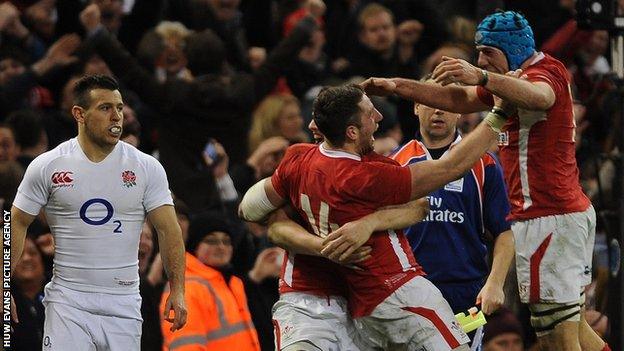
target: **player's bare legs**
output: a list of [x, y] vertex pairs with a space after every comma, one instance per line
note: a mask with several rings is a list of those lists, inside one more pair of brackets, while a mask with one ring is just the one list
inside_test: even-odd
[[594, 330], [590, 326], [585, 318], [585, 310], [586, 309], [582, 308], [581, 313], [581, 320], [579, 326], [579, 339], [582, 351], [602, 351], [606, 344]]
[[579, 322], [569, 321], [565, 321], [557, 325], [551, 333], [538, 337], [540, 348], [541, 351], [582, 351], [579, 342]]

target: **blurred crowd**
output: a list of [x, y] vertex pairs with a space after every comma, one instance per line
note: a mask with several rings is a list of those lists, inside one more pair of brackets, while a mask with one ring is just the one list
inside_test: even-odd
[[[618, 137], [622, 134], [618, 113], [622, 109], [609, 61], [609, 35], [606, 31], [577, 29], [573, 0], [378, 0], [50, 0], [15, 0], [0, 2], [0, 205], [8, 210], [27, 166], [34, 158], [77, 134], [77, 126], [71, 114], [73, 84], [84, 74], [111, 74], [119, 79], [125, 104], [122, 140], [158, 158], [166, 169], [188, 252], [229, 279], [240, 279], [244, 290], [233, 294], [245, 301], [262, 350], [273, 350], [272, 304], [278, 299], [278, 279], [283, 252], [268, 241], [265, 226], [240, 222], [235, 213], [240, 198], [251, 185], [274, 172], [286, 148], [292, 143], [313, 142], [308, 127], [312, 101], [322, 86], [361, 81], [366, 76], [419, 78], [431, 72], [445, 55], [475, 62], [474, 38], [476, 23], [499, 8], [523, 12], [532, 25], [538, 49], [561, 59], [568, 67], [575, 104], [577, 154], [583, 187], [599, 212], [614, 207], [612, 187], [615, 169], [609, 156], [616, 154]], [[13, 288], [20, 319], [13, 334], [14, 350], [40, 350], [44, 316], [41, 302], [43, 287], [51, 276], [54, 241], [42, 214], [29, 230], [22, 260], [14, 273]], [[163, 338], [159, 308], [166, 280], [153, 228], [146, 222], [143, 228], [138, 254], [143, 302], [143, 350], [161, 350]], [[484, 340], [485, 350], [523, 350], [534, 342], [526, 310], [518, 302], [513, 270], [508, 278], [507, 307], [491, 317]], [[377, 151], [385, 154], [413, 136], [419, 127], [412, 103], [391, 97], [372, 100], [384, 117], [376, 136]], [[603, 337], [609, 332], [605, 309], [608, 296], [605, 227], [599, 218], [594, 269], [594, 283], [588, 287], [588, 319]], [[461, 131], [468, 134], [483, 116], [472, 113], [461, 118]]]

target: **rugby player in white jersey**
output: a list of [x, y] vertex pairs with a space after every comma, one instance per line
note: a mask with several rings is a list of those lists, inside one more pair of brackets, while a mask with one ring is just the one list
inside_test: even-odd
[[27, 228], [43, 207], [56, 244], [53, 277], [45, 289], [45, 315], [43, 350], [140, 350], [141, 324], [138, 265], [138, 247], [141, 228], [146, 215], [157, 230], [162, 258], [172, 288], [167, 303], [166, 313], [174, 312], [170, 319], [172, 331], [185, 325], [187, 312], [184, 300], [184, 247], [164, 169], [154, 158], [119, 140], [123, 122], [123, 102], [116, 80], [107, 76], [85, 76], [74, 86], [75, 100], [72, 113], [78, 124], [78, 136], [39, 156], [30, 164], [20, 185], [12, 209], [12, 249], [11, 266], [13, 270], [21, 257]]

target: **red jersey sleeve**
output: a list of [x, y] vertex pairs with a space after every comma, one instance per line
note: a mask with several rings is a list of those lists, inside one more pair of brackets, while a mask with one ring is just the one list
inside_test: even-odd
[[527, 77], [528, 81], [533, 82], [544, 82], [548, 84], [553, 90], [556, 96], [567, 90], [567, 83], [564, 77], [555, 65], [543, 64], [545, 65], [538, 65], [532, 66], [526, 69], [524, 73]]
[[493, 106], [494, 102], [492, 94], [482, 86], [478, 86], [476, 87], [477, 91], [477, 95], [480, 101], [489, 106]]
[[379, 207], [402, 204], [410, 201], [411, 189], [411, 170], [407, 167], [400, 167], [397, 163], [381, 162], [363, 162], [352, 170], [356, 172], [356, 176], [349, 177], [349, 184], [345, 184], [346, 188], [350, 190], [352, 196], [359, 199], [371, 202], [375, 207]]

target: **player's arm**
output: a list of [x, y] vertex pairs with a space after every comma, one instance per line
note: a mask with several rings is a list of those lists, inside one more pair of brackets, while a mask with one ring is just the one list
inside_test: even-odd
[[[162, 205], [148, 212], [148, 219], [157, 231], [160, 249], [163, 265], [169, 280], [171, 292], [167, 299], [164, 319], [172, 323], [171, 332], [181, 328], [185, 325], [187, 316], [187, 310], [184, 298], [185, 270], [185, 253], [181, 229], [178, 223], [173, 205]], [[174, 318], [169, 317], [170, 310], [174, 310]]]
[[489, 82], [484, 86], [487, 90], [517, 106], [529, 110], [540, 110], [542, 111], [550, 109], [555, 103], [555, 94], [552, 88], [548, 83], [540, 81], [536, 82], [531, 82], [527, 80], [494, 73], [490, 73]]
[[27, 230], [30, 225], [34, 220], [36, 216], [34, 216], [23, 211], [15, 206], [12, 206], [11, 211], [11, 274], [13, 273], [22, 256]]
[[[485, 83], [484, 87], [494, 94], [519, 107], [530, 110], [547, 110], [555, 103], [555, 92], [547, 82], [530, 82], [525, 79], [521, 79], [517, 78], [522, 71], [518, 70], [513, 74], [501, 74], [489, 72], [485, 72], [481, 69], [469, 63], [465, 60], [443, 57], [443, 61], [433, 70], [432, 77], [436, 82], [446, 86], [453, 86], [458, 83], [474, 86]], [[463, 89], [471, 89], [476, 92], [474, 87]]]
[[514, 246], [514, 239], [511, 229], [497, 235], [494, 246], [492, 268], [484, 286], [481, 290], [477, 297], [476, 304], [480, 304], [482, 309], [485, 314], [490, 314], [497, 310], [504, 302], [505, 297], [503, 289], [508, 270], [515, 253]]
[[269, 214], [285, 204], [285, 200], [275, 189], [270, 178], [265, 178], [253, 185], [245, 194], [239, 206], [238, 214], [240, 218], [250, 222], [263, 222], [268, 218]]
[[[268, 238], [278, 246], [295, 253], [316, 256], [321, 256], [329, 258], [321, 253], [323, 246], [323, 239], [309, 232], [299, 224], [291, 219], [289, 217], [284, 209], [279, 209], [272, 213], [269, 219]], [[350, 255], [344, 257], [344, 259], [334, 259], [334, 261], [343, 264], [350, 264], [359, 262], [370, 258], [371, 247], [365, 246], [353, 251]]]
[[[11, 211], [11, 260], [10, 265], [11, 277], [22, 256], [27, 230], [30, 225], [34, 220], [36, 216], [35, 216], [23, 211], [15, 206], [12, 206]], [[11, 317], [14, 322], [19, 322], [15, 303], [12, 294], [11, 296]], [[4, 298], [4, 287], [2, 290]]]
[[429, 106], [452, 112], [461, 113], [470, 113], [489, 109], [489, 106], [484, 103], [480, 100], [474, 87], [463, 87], [455, 85], [443, 86], [436, 84], [428, 83], [415, 80], [400, 78], [370, 78], [361, 84], [368, 95], [383, 95], [396, 94], [402, 98]]
[[429, 212], [429, 203], [426, 197], [400, 205], [384, 207], [362, 218], [352, 222], [347, 223], [326, 237], [323, 241], [323, 248], [321, 252], [327, 258], [340, 261], [345, 259], [350, 256], [353, 252], [367, 242], [373, 232], [380, 231], [406, 228], [419, 222], [425, 218]]
[[441, 159], [419, 162], [409, 165], [411, 173], [411, 198], [414, 199], [423, 197], [435, 190], [450, 182], [459, 178], [468, 171], [491, 146], [497, 140], [498, 134], [500, 126], [493, 127], [499, 129], [496, 132], [489, 123], [487, 118], [495, 118], [498, 116], [492, 117], [493, 113], [489, 113], [485, 121], [481, 123], [459, 143], [455, 146]]

